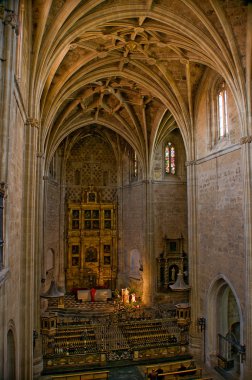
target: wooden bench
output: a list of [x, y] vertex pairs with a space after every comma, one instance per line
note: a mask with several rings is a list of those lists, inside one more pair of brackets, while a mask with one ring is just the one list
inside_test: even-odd
[[97, 371], [95, 372], [88, 372], [76, 373], [57, 375], [51, 377], [51, 380], [105, 380], [109, 379], [109, 371]]
[[184, 360], [171, 362], [164, 362], [156, 364], [146, 366], [145, 368], [145, 372], [148, 378], [149, 373], [151, 373], [152, 369], [158, 370], [156, 369], [160, 368], [165, 372], [169, 372], [176, 371], [180, 368], [182, 364], [187, 368], [191, 364], [192, 364], [196, 367], [195, 361], [192, 359], [188, 359]]
[[158, 374], [157, 376], [158, 380], [159, 378], [165, 380], [176, 380], [180, 379], [183, 380], [187, 380], [202, 379], [202, 368], [192, 368], [194, 369], [181, 370], [179, 371], [165, 372], [161, 374]]

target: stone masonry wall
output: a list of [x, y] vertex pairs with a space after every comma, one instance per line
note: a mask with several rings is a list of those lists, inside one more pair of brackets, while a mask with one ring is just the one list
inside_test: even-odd
[[220, 156], [197, 165], [197, 232], [198, 242], [199, 268], [199, 288], [201, 291], [201, 300], [203, 305], [206, 299], [206, 294], [211, 283], [216, 276], [221, 273], [226, 277], [233, 287], [239, 297], [241, 304], [244, 304], [244, 283], [245, 269], [244, 246], [244, 237], [242, 191], [242, 176], [240, 162], [240, 149], [230, 153]]
[[[185, 239], [185, 244], [187, 241], [187, 196], [186, 183], [182, 182], [173, 183], [170, 182], [166, 183], [153, 183], [153, 218], [154, 242], [154, 254], [156, 258], [164, 249], [164, 237], [171, 238], [179, 238], [182, 234]], [[187, 252], [187, 246], [183, 247]]]

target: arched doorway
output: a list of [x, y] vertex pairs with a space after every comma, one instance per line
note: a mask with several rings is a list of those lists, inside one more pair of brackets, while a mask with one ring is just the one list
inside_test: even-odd
[[207, 348], [207, 360], [210, 365], [223, 374], [226, 373], [232, 375], [234, 379], [239, 379], [242, 369], [243, 333], [243, 322], [239, 300], [234, 290], [231, 285], [224, 276], [220, 276], [215, 280], [210, 288], [208, 299], [208, 330], [206, 346]]
[[15, 373], [15, 343], [14, 338], [13, 331], [10, 329], [7, 334], [7, 379], [5, 380], [12, 380], [16, 378]]

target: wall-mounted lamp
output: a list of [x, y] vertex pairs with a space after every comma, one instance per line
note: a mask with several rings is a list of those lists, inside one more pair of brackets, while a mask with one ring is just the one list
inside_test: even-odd
[[240, 345], [239, 354], [240, 354], [241, 362], [242, 364], [246, 359], [246, 346], [244, 345]]
[[203, 338], [203, 342], [204, 354], [203, 352], [204, 358], [204, 362], [205, 364], [206, 355], [205, 342], [206, 326], [206, 318], [204, 317], [199, 317], [197, 320], [197, 324], [200, 328], [200, 331], [204, 333]]
[[206, 319], [205, 317], [201, 317], [197, 319], [197, 324], [200, 328], [200, 330], [201, 332], [205, 330], [206, 328]]

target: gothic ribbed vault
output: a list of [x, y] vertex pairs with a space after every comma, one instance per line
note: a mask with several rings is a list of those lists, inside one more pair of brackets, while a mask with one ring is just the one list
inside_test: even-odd
[[136, 151], [147, 173], [156, 146], [169, 131], [178, 126], [183, 137], [188, 159], [194, 159], [191, 145], [197, 100], [204, 85], [204, 78], [212, 71], [224, 78], [233, 92], [238, 109], [244, 106], [244, 85], [240, 57], [245, 55], [235, 44], [235, 25], [246, 25], [241, 14], [238, 18], [235, 9], [241, 6], [242, 1], [229, 1], [225, 8], [215, 1], [177, 0], [170, 1], [162, 0], [130, 1], [101, 0], [41, 1], [37, 0], [33, 4], [34, 35], [31, 103], [30, 108], [36, 110], [36, 116], [41, 122], [41, 148], [46, 154], [49, 161], [61, 141], [73, 130], [93, 124], [106, 126], [122, 136]]

